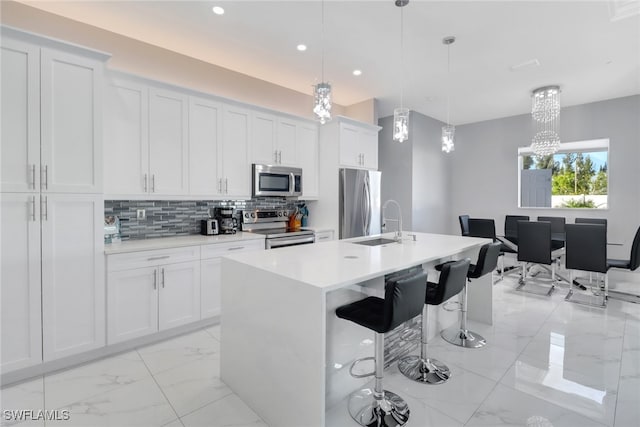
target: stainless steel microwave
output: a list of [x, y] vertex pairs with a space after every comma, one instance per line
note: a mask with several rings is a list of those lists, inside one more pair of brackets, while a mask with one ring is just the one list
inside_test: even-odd
[[298, 168], [257, 164], [253, 164], [252, 169], [252, 192], [254, 197], [297, 197], [302, 195], [302, 169]]

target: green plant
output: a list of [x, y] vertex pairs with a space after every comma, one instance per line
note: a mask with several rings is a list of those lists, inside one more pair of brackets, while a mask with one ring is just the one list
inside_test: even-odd
[[595, 208], [597, 207], [594, 201], [585, 199], [583, 195], [583, 199], [571, 199], [566, 201], [562, 203], [562, 207], [569, 208]]

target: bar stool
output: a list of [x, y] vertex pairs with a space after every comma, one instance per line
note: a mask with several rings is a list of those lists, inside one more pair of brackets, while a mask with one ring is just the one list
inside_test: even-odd
[[[462, 300], [460, 303], [461, 319], [459, 328], [455, 327], [447, 329], [441, 332], [442, 338], [449, 343], [466, 348], [478, 348], [482, 347], [486, 344], [486, 340], [478, 334], [467, 329], [467, 285], [465, 284], [462, 294]], [[467, 280], [470, 284], [470, 279], [476, 279], [490, 273], [496, 268], [502, 244], [499, 242], [493, 242], [482, 246], [480, 250], [476, 265], [471, 264], [467, 276]]]
[[427, 353], [428, 315], [428, 305], [438, 305], [461, 292], [465, 285], [466, 278], [470, 263], [469, 258], [457, 261], [451, 261], [443, 264], [438, 283], [427, 282], [427, 289], [422, 309], [421, 336], [421, 347], [420, 356], [413, 355], [402, 358], [398, 363], [398, 368], [403, 375], [417, 382], [432, 384], [439, 384], [447, 381], [450, 375], [450, 370], [446, 365], [435, 359], [428, 358]]
[[408, 421], [410, 411], [405, 401], [395, 393], [383, 389], [384, 351], [384, 334], [406, 321], [415, 317], [421, 312], [426, 292], [427, 275], [425, 271], [417, 274], [405, 275], [388, 280], [385, 285], [385, 298], [370, 297], [336, 308], [336, 315], [340, 318], [351, 321], [375, 332], [375, 372], [362, 375], [356, 375], [352, 372], [355, 365], [360, 361], [373, 359], [370, 357], [357, 360], [352, 364], [350, 371], [353, 376], [358, 378], [375, 375], [375, 385], [373, 390], [369, 388], [360, 390], [354, 393], [350, 397], [348, 406], [351, 417], [362, 426], [402, 426]]

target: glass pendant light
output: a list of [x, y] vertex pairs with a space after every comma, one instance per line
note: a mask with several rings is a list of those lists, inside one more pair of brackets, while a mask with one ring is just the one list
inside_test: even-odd
[[393, 132], [392, 130], [393, 140], [401, 143], [407, 140], [409, 136], [409, 109], [403, 107], [403, 85], [404, 63], [403, 40], [403, 7], [409, 3], [409, 0], [395, 0], [395, 5], [401, 8], [401, 21], [400, 38], [401, 68], [400, 76], [401, 84], [400, 107], [395, 109], [394, 109]]
[[532, 108], [531, 112], [535, 133], [532, 140], [531, 149], [535, 156], [539, 158], [553, 154], [557, 152], [560, 146], [559, 130], [560, 108], [560, 90], [559, 86], [554, 85], [535, 89], [532, 93]]
[[448, 36], [443, 39], [443, 44], [447, 46], [447, 82], [448, 86], [447, 91], [447, 124], [442, 127], [441, 141], [442, 145], [442, 151], [446, 153], [454, 152], [455, 126], [450, 124], [450, 94], [451, 90], [450, 67], [450, 48], [456, 39], [454, 36]]
[[314, 104], [313, 111], [320, 123], [324, 124], [331, 119], [331, 110], [332, 104], [331, 95], [331, 85], [327, 82], [324, 81], [324, 0], [322, 1], [321, 24], [321, 33], [322, 65], [321, 75], [322, 81], [314, 86]]

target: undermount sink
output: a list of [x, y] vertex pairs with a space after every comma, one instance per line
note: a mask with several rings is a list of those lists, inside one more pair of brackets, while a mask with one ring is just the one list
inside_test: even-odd
[[369, 246], [377, 246], [386, 244], [391, 243], [397, 243], [396, 240], [383, 238], [375, 238], [373, 239], [365, 240], [354, 242], [351, 243]]

